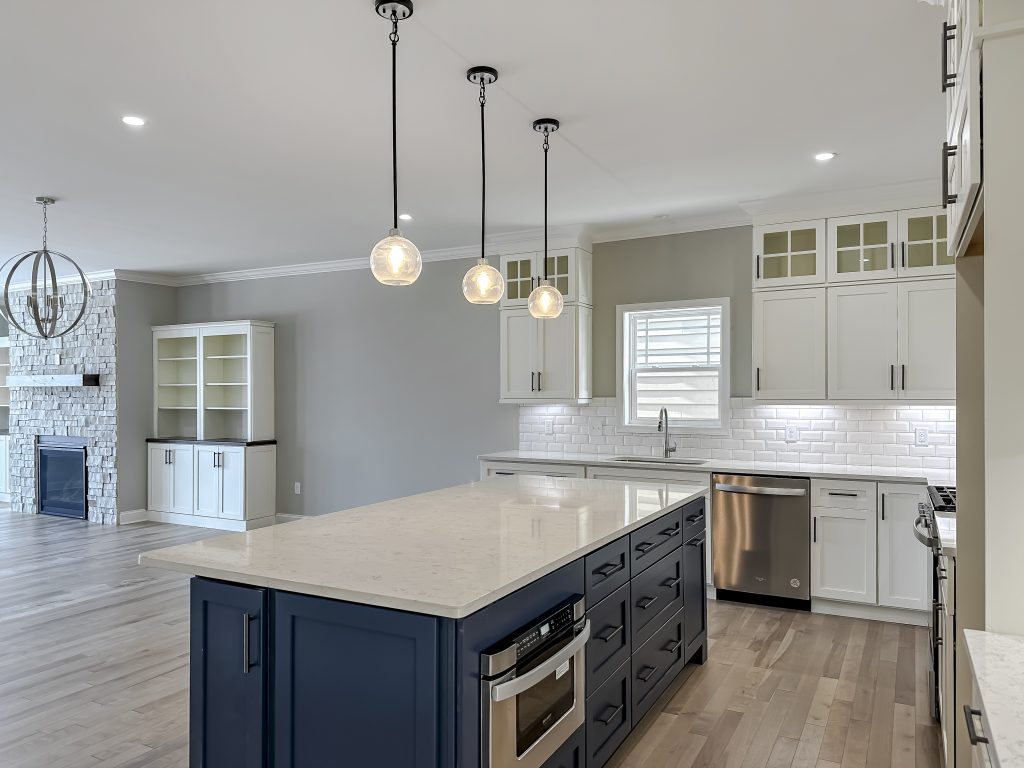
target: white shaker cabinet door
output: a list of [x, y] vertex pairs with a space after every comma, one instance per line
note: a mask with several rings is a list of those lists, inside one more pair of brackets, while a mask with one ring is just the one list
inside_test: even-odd
[[929, 586], [931, 562], [931, 551], [913, 536], [914, 523], [918, 515], [918, 504], [928, 499], [924, 486], [905, 484], [878, 484], [878, 605], [924, 611], [930, 608]]
[[179, 514], [193, 515], [194, 507], [194, 469], [193, 446], [180, 444], [167, 444], [169, 455], [169, 477], [167, 482], [165, 499], [166, 507], [163, 511]]
[[222, 476], [219, 467], [219, 447], [198, 444], [195, 448], [194, 474], [195, 478], [195, 514], [204, 517], [216, 517], [220, 515], [222, 494], [221, 487]]
[[540, 338], [539, 351], [539, 363], [537, 369], [537, 393], [540, 398], [551, 399], [571, 399], [577, 397], [576, 388], [576, 324], [578, 308], [574, 306], [566, 306], [557, 318], [537, 320]]
[[905, 399], [954, 399], [956, 380], [956, 293], [955, 279], [927, 280], [899, 283], [899, 397]]
[[245, 449], [241, 447], [221, 447], [218, 465], [221, 475], [221, 504], [219, 516], [226, 519], [241, 520], [245, 518]]
[[830, 399], [863, 399], [872, 400], [895, 399], [897, 395], [897, 286], [893, 282], [828, 288], [828, 390]]
[[876, 517], [874, 509], [815, 507], [812, 511], [812, 535], [811, 558], [812, 563], [811, 594], [815, 597], [846, 601], [875, 604], [877, 596], [876, 587]]
[[170, 512], [170, 497], [171, 471], [169, 461], [169, 445], [149, 443], [148, 448], [148, 491], [147, 508], [152, 511], [163, 512]]
[[536, 377], [538, 366], [537, 354], [538, 338], [537, 320], [530, 315], [527, 309], [517, 309], [500, 311], [500, 353], [501, 399], [528, 400], [537, 398]]
[[759, 399], [824, 399], [826, 395], [826, 288], [755, 292], [753, 299], [753, 340], [755, 397]]

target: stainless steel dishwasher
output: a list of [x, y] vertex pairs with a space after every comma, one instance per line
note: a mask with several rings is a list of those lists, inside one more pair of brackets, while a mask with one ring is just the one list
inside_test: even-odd
[[714, 474], [712, 480], [712, 529], [714, 583], [719, 598], [810, 609], [810, 509], [809, 480], [805, 478]]

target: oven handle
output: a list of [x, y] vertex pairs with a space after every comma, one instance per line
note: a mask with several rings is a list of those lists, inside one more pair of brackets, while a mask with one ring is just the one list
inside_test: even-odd
[[756, 495], [800, 497], [807, 495], [806, 489], [801, 488], [770, 487], [754, 486], [750, 486], [721, 483], [715, 483], [714, 488], [718, 491]]
[[[935, 543], [934, 539], [927, 530], [927, 518], [922, 514], [914, 521], [914, 535], [917, 540], [926, 546], [933, 547]], [[922, 522], [926, 528], [922, 528]]]
[[490, 697], [492, 701], [497, 702], [503, 701], [518, 695], [534, 686], [546, 678], [560, 666], [568, 661], [579, 651], [584, 647], [590, 638], [591, 626], [588, 619], [582, 629], [561, 651], [530, 671], [507, 682], [492, 687]]

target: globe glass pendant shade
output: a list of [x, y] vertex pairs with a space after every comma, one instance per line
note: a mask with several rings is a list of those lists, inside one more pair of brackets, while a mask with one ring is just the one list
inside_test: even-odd
[[538, 319], [553, 319], [558, 317], [563, 309], [564, 301], [561, 293], [545, 278], [531, 293], [528, 300], [528, 308], [531, 315]]
[[400, 286], [413, 284], [422, 271], [422, 257], [417, 247], [402, 235], [399, 229], [392, 229], [387, 236], [376, 244], [371, 252], [370, 261], [371, 270], [375, 278], [384, 285]]
[[504, 292], [504, 281], [499, 271], [489, 264], [486, 258], [481, 258], [475, 266], [468, 270], [463, 280], [462, 289], [466, 299], [470, 302], [476, 304], [493, 304], [499, 302]]

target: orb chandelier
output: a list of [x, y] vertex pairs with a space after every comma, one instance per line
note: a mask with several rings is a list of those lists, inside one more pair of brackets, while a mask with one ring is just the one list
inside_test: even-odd
[[498, 78], [497, 69], [485, 66], [477, 66], [468, 70], [467, 78], [471, 83], [479, 85], [480, 125], [481, 147], [481, 251], [478, 263], [469, 269], [463, 279], [462, 288], [466, 299], [473, 304], [494, 304], [500, 300], [504, 292], [504, 281], [500, 272], [488, 263], [485, 250], [486, 196], [486, 157], [485, 124], [486, 86], [495, 82]]
[[[52, 197], [38, 197], [34, 200], [43, 206], [42, 249], [18, 254], [7, 261], [0, 269], [0, 274], [6, 272], [0, 313], [9, 324], [29, 336], [44, 339], [58, 338], [69, 334], [79, 326], [86, 315], [92, 291], [90, 283], [82, 269], [70, 258], [62, 253], [48, 249], [47, 240], [48, 219], [46, 209], [57, 201]], [[62, 261], [71, 266], [77, 275], [58, 284], [56, 265]], [[15, 282], [19, 268], [30, 260], [32, 261], [30, 279]], [[27, 293], [22, 294], [21, 284], [28, 284]], [[16, 294], [12, 297], [12, 285]]]
[[533, 122], [534, 130], [543, 133], [544, 173], [544, 277], [530, 294], [528, 300], [528, 310], [533, 317], [539, 319], [553, 319], [559, 317], [563, 309], [564, 300], [560, 291], [552, 285], [548, 277], [548, 167], [549, 135], [559, 129], [560, 125], [558, 120], [551, 118], [542, 118]]
[[392, 101], [393, 225], [388, 234], [373, 247], [370, 257], [371, 272], [378, 281], [386, 285], [402, 286], [414, 283], [420, 274], [422, 267], [422, 258], [419, 250], [411, 241], [403, 237], [398, 225], [398, 171], [397, 148], [397, 68], [398, 22], [408, 18], [413, 14], [413, 0], [375, 0], [375, 9], [379, 15], [391, 21], [392, 31], [389, 37], [392, 47]]

